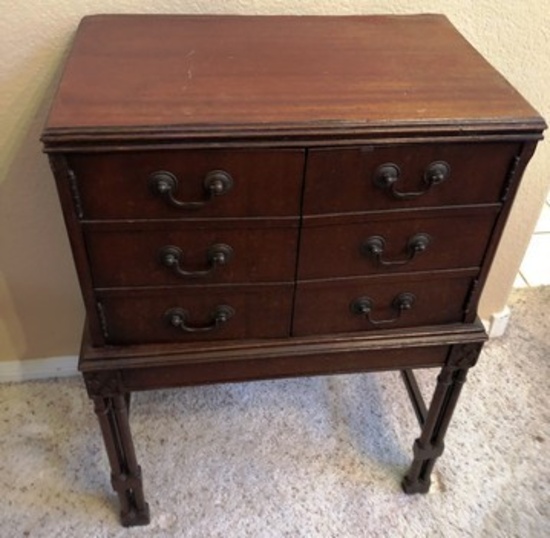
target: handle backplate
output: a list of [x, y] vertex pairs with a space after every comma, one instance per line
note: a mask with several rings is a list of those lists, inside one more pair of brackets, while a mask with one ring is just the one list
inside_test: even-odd
[[447, 162], [441, 160], [430, 163], [425, 169], [422, 180], [423, 185], [421, 189], [417, 191], [405, 192], [399, 191], [396, 186], [401, 177], [401, 170], [397, 164], [393, 163], [385, 163], [379, 166], [374, 173], [373, 180], [374, 185], [379, 188], [388, 191], [393, 198], [404, 200], [414, 199], [428, 192], [432, 187], [436, 186], [449, 179], [451, 175], [451, 167]]
[[200, 209], [216, 197], [221, 196], [229, 192], [233, 186], [233, 179], [230, 174], [222, 170], [215, 170], [208, 172], [203, 181], [204, 200], [199, 201], [185, 202], [181, 201], [176, 198], [176, 193], [178, 189], [178, 178], [171, 172], [162, 170], [152, 173], [149, 179], [149, 187], [152, 193], [163, 198], [170, 206], [180, 209], [187, 210]]
[[406, 249], [407, 253], [405, 258], [390, 260], [383, 258], [386, 245], [386, 241], [383, 236], [376, 235], [370, 237], [363, 242], [360, 247], [360, 251], [362, 255], [373, 259], [379, 264], [385, 266], [389, 266], [404, 265], [410, 262], [419, 254], [426, 251], [431, 242], [431, 237], [426, 233], [417, 233], [410, 237], [407, 242]]
[[213, 245], [208, 248], [206, 255], [207, 268], [200, 270], [187, 270], [182, 268], [181, 264], [184, 258], [184, 254], [181, 248], [171, 245], [166, 246], [161, 249], [159, 253], [159, 257], [161, 264], [170, 269], [176, 274], [183, 277], [196, 278], [209, 276], [219, 267], [227, 265], [233, 257], [233, 250], [231, 246], [222, 243]]
[[230, 305], [218, 305], [211, 313], [209, 322], [205, 325], [195, 325], [189, 322], [190, 315], [188, 311], [179, 307], [172, 308], [166, 311], [164, 315], [165, 320], [173, 327], [189, 333], [206, 332], [212, 331], [218, 329], [230, 320], [235, 315], [235, 311]]
[[409, 292], [404, 292], [397, 295], [393, 300], [391, 305], [394, 310], [396, 310], [396, 314], [394, 317], [387, 319], [375, 319], [371, 316], [374, 309], [375, 303], [370, 297], [366, 296], [359, 297], [350, 303], [350, 310], [352, 314], [365, 317], [371, 324], [377, 326], [396, 322], [401, 316], [404, 311], [411, 310], [416, 300], [415, 295]]

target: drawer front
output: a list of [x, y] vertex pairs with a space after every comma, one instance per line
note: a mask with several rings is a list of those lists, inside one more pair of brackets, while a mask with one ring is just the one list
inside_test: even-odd
[[97, 293], [108, 344], [118, 345], [163, 342], [186, 342], [249, 338], [256, 339], [289, 336], [292, 302], [292, 285], [266, 285], [262, 286], [204, 286], [189, 288], [173, 288], [169, 290], [159, 290], [116, 292], [101, 292]]
[[421, 217], [411, 212], [369, 218], [365, 217], [348, 218], [346, 223], [342, 223], [343, 218], [319, 218], [306, 220], [302, 231], [299, 264], [299, 276], [301, 280], [365, 275], [381, 273], [477, 267], [481, 264], [496, 217], [496, 210], [470, 211], [445, 210], [435, 216]]
[[473, 144], [425, 144], [379, 147], [364, 147], [345, 149], [322, 149], [310, 151], [308, 155], [304, 201], [304, 214], [309, 215], [319, 214], [405, 208], [490, 203], [499, 202], [506, 177], [518, 149], [517, 143], [477, 143]]
[[305, 282], [298, 283], [293, 330], [294, 336], [351, 332], [362, 332], [372, 330], [411, 327], [426, 325], [462, 322], [464, 307], [472, 281], [470, 276], [409, 276], [398, 279], [382, 277], [378, 278]]
[[215, 224], [199, 226], [182, 222], [167, 228], [149, 225], [140, 230], [134, 227], [98, 226], [90, 225], [86, 227], [86, 243], [93, 270], [94, 286], [99, 287], [121, 287], [239, 282], [282, 282], [294, 280], [298, 232], [297, 223], [284, 227], [264, 226], [246, 227], [242, 225], [223, 227]]
[[303, 150], [253, 150], [247, 151], [231, 150], [171, 150], [88, 154], [76, 154], [70, 157], [69, 164], [76, 178], [84, 219], [130, 219], [251, 216], [290, 216], [299, 214], [304, 157]]

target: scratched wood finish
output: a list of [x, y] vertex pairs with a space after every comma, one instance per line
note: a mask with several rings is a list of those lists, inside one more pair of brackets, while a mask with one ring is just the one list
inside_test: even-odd
[[538, 115], [519, 95], [471, 46], [444, 17], [438, 15], [341, 17], [263, 17], [106, 15], [84, 18], [78, 32], [47, 125], [47, 130], [64, 129], [88, 130], [95, 133], [104, 128], [173, 127], [184, 133], [186, 126], [260, 125], [264, 131], [279, 125], [303, 126], [311, 123], [361, 125], [393, 122], [422, 124], [478, 122], [485, 125], [512, 118], [517, 124], [539, 122]]

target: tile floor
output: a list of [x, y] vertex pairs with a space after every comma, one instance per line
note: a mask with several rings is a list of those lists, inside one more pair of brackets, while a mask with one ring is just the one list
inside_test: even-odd
[[519, 274], [518, 274], [514, 283], [514, 287], [531, 287], [545, 285], [550, 285], [550, 194], [549, 194], [538, 221], [533, 235], [521, 265]]

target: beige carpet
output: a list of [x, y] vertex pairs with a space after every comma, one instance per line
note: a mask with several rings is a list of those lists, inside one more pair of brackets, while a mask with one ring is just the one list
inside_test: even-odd
[[[398, 484], [410, 460], [412, 442], [418, 429], [398, 373], [342, 376], [223, 385], [137, 394], [134, 399], [132, 423], [153, 521], [148, 528], [124, 529], [119, 526], [117, 501], [110, 488], [107, 463], [94, 416], [79, 379], [0, 385], [0, 537], [114, 537], [118, 536], [253, 537], [546, 537], [550, 536], [550, 434], [548, 400], [550, 372], [550, 287], [515, 291], [512, 300], [513, 316], [507, 337], [488, 343], [478, 366], [472, 370], [447, 438], [446, 451], [438, 464], [431, 493], [425, 496], [405, 496]], [[433, 371], [421, 376], [423, 388], [431, 386]]]

